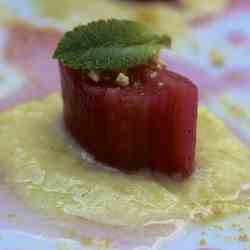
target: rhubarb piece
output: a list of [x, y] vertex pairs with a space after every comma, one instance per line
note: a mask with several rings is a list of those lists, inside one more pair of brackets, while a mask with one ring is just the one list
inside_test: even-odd
[[152, 121], [151, 131], [152, 135], [151, 148], [152, 160], [151, 164], [155, 172], [158, 172], [172, 176], [181, 177], [186, 177], [191, 175], [194, 169], [196, 138], [197, 109], [198, 105], [198, 94], [197, 87], [189, 80], [181, 76], [169, 71], [163, 71], [161, 77], [161, 81], [163, 85], [161, 90], [158, 95], [154, 97], [151, 107]]
[[60, 63], [64, 103], [64, 117], [66, 126], [71, 133], [82, 146], [95, 156], [97, 160], [102, 161], [123, 170], [137, 170], [148, 165], [152, 166], [153, 171], [169, 175], [186, 177], [192, 173], [194, 165], [196, 134], [197, 104], [197, 89], [188, 79], [167, 70], [163, 65], [161, 69], [155, 64], [140, 66], [128, 71], [130, 82], [129, 86], [121, 87], [114, 81], [118, 78], [110, 75], [107, 81], [101, 76], [99, 82], [95, 82], [88, 74], [78, 70], [73, 70]]
[[145, 92], [143, 86], [134, 87], [134, 83], [126, 88], [121, 88], [115, 83], [117, 76], [106, 80], [102, 78], [97, 84], [89, 75], [78, 70], [73, 70], [60, 63], [64, 105], [64, 118], [67, 129], [82, 146], [95, 156], [97, 160], [105, 162], [111, 165], [124, 170], [136, 170], [148, 164], [149, 134], [149, 114], [150, 96], [144, 96]]
[[[54, 56], [60, 60], [62, 90], [64, 105], [64, 119], [66, 128], [81, 146], [90, 153], [98, 160], [125, 171], [134, 171], [149, 165], [153, 172], [171, 176], [186, 177], [190, 176], [194, 169], [198, 96], [197, 87], [188, 79], [167, 69], [165, 64], [159, 61], [156, 57], [162, 47], [169, 43], [168, 37], [158, 35], [153, 33], [139, 24], [129, 21], [118, 21], [113, 20], [105, 22], [96, 22], [75, 29], [71, 32], [67, 33], [60, 43]], [[102, 39], [109, 32], [117, 37], [112, 38], [108, 35]], [[137, 36], [133, 33], [137, 31]]]

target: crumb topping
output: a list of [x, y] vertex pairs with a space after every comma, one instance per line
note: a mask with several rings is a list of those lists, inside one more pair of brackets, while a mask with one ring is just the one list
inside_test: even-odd
[[164, 86], [165, 84], [163, 82], [159, 82], [158, 85], [160, 87]]
[[156, 78], [158, 74], [158, 73], [154, 71], [154, 72], [151, 73], [150, 76], [152, 79]]
[[207, 245], [207, 240], [205, 239], [201, 239], [199, 243], [200, 246], [204, 246]]
[[128, 86], [130, 82], [129, 79], [130, 78], [123, 73], [119, 73], [116, 79], [116, 82], [119, 86], [124, 87]]
[[225, 63], [225, 57], [223, 53], [220, 51], [215, 49], [211, 51], [210, 54], [210, 59], [213, 66], [218, 67], [223, 67]]
[[158, 60], [157, 61], [157, 68], [161, 70], [162, 69], [166, 67], [166, 62], [164, 60], [160, 59]]
[[88, 74], [88, 75], [93, 81], [98, 82], [99, 82], [100, 78], [100, 76], [96, 73], [92, 71], [91, 70]]
[[238, 240], [242, 242], [245, 242], [250, 241], [250, 236], [245, 233], [244, 233], [240, 235], [239, 234]]
[[134, 84], [135, 87], [137, 87], [141, 85], [141, 82], [135, 81]]

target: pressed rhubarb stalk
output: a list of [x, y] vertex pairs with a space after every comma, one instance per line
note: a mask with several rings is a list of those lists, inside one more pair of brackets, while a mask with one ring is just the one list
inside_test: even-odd
[[76, 27], [73, 31], [67, 32], [60, 42], [54, 56], [59, 60], [64, 106], [64, 119], [66, 128], [80, 145], [98, 160], [125, 171], [134, 171], [149, 165], [154, 172], [170, 176], [189, 177], [194, 169], [198, 96], [198, 91], [196, 86], [188, 79], [176, 73], [168, 71], [166, 65], [157, 59], [161, 49], [170, 46], [170, 40], [168, 36], [155, 33], [140, 23], [130, 21], [113, 19], [108, 21], [97, 21], [84, 26]]

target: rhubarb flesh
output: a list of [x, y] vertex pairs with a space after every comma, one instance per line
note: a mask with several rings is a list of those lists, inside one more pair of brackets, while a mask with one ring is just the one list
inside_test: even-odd
[[165, 65], [155, 63], [135, 67], [127, 71], [130, 85], [122, 87], [115, 83], [118, 73], [100, 74], [98, 81], [92, 79], [86, 72], [79, 70], [73, 70], [60, 63], [64, 105], [64, 118], [66, 127], [77, 141], [98, 160], [125, 171], [134, 171], [147, 166], [151, 166], [153, 171], [164, 175], [185, 177], [190, 176], [194, 168], [198, 98], [197, 87], [189, 80], [166, 69]]

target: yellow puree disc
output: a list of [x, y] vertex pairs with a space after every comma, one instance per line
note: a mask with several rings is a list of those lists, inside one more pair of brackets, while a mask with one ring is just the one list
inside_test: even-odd
[[225, 127], [223, 122], [211, 114], [204, 108], [199, 108], [198, 139], [196, 163], [196, 170], [193, 176], [185, 182], [175, 182], [168, 180], [161, 182], [148, 175], [127, 175], [117, 171], [111, 171], [84, 160], [81, 156], [81, 151], [65, 133], [61, 122], [62, 104], [60, 95], [53, 95], [47, 99], [26, 104], [0, 114], [0, 163], [5, 175], [5, 181], [14, 187], [17, 193], [23, 197], [30, 205], [54, 213], [80, 217], [98, 222], [119, 225], [137, 226], [152, 222], [176, 218], [195, 218], [202, 222], [222, 216], [249, 209], [250, 205], [247, 198], [242, 189], [250, 180], [250, 156], [249, 149], [242, 145], [238, 139]]

